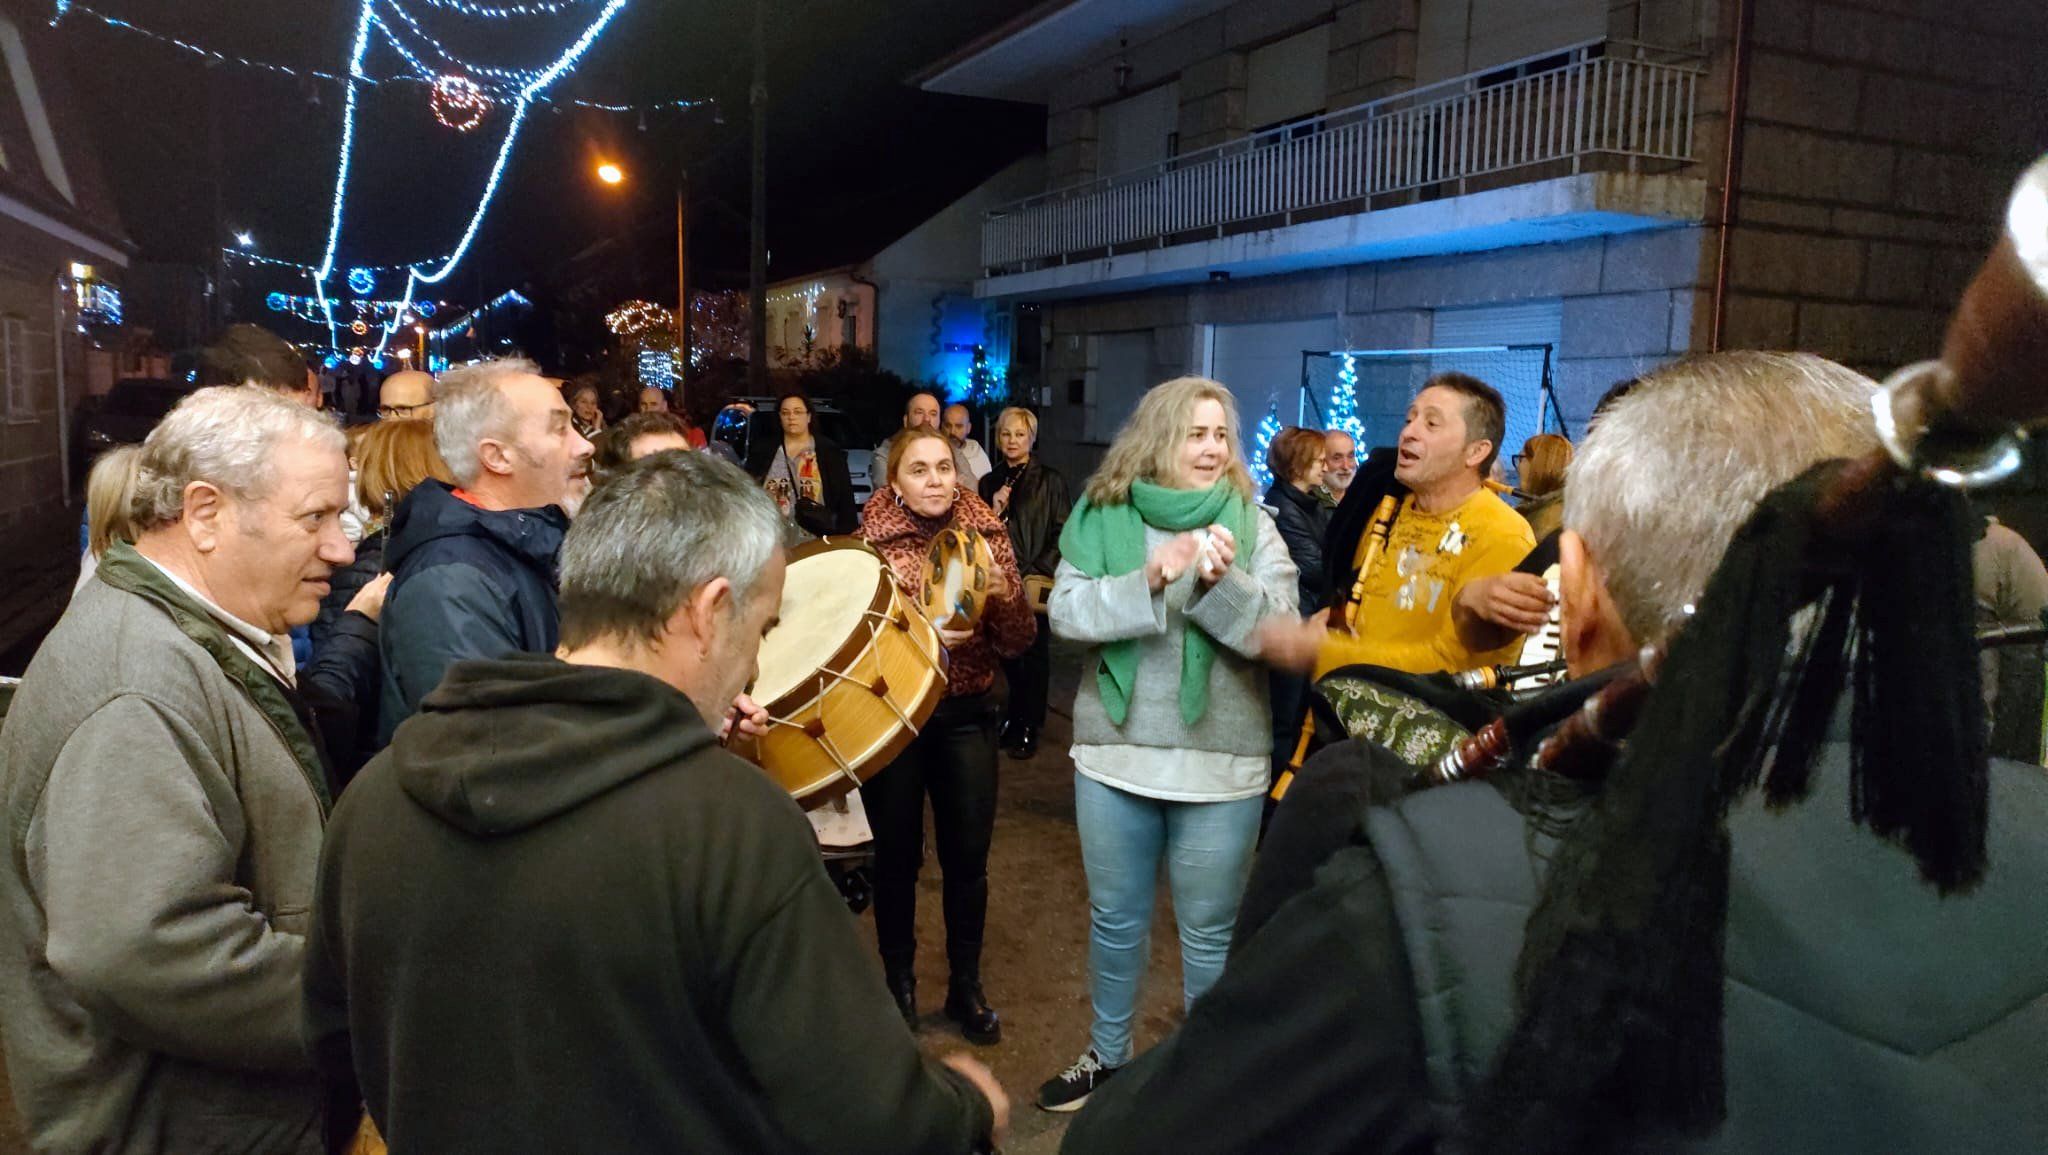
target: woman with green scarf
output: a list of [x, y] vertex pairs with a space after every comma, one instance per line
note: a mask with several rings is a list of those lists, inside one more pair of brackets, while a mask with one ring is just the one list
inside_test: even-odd
[[1296, 617], [1296, 568], [1271, 516], [1253, 501], [1252, 481], [1243, 462], [1234, 397], [1216, 381], [1188, 376], [1153, 387], [1123, 428], [1066, 524], [1048, 615], [1057, 636], [1090, 645], [1074, 710], [1075, 807], [1091, 903], [1090, 969], [1094, 1018], [1090, 1045], [1077, 1062], [1042, 1086], [1038, 1102], [1047, 1110], [1072, 1111], [1132, 1057], [1131, 1021], [1146, 963], [1158, 873], [1165, 861], [1182, 948], [1185, 1000], [1190, 1004], [1220, 976], [1254, 848], [1269, 771], [1271, 722], [1267, 674], [1258, 662], [1257, 625], [1270, 616]]

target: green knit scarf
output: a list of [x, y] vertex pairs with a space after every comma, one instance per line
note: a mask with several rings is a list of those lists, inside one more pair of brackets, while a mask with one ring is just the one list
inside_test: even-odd
[[[1236, 538], [1235, 567], [1248, 570], [1257, 531], [1252, 506], [1239, 490], [1224, 479], [1204, 489], [1174, 489], [1141, 480], [1133, 483], [1127, 502], [1099, 506], [1084, 497], [1072, 511], [1060, 539], [1061, 556], [1090, 578], [1117, 576], [1142, 569], [1146, 562], [1145, 526], [1176, 533], [1221, 524]], [[1179, 703], [1184, 722], [1192, 726], [1205, 714], [1209, 697], [1209, 675], [1215, 659], [1214, 641], [1191, 623], [1184, 621]], [[1098, 688], [1111, 723], [1121, 726], [1127, 719], [1139, 658], [1136, 638], [1103, 644], [1099, 649]]]

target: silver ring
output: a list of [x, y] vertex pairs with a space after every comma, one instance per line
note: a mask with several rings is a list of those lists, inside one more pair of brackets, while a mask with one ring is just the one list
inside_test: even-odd
[[1949, 372], [1940, 361], [1929, 361], [1907, 366], [1894, 373], [1872, 398], [1874, 428], [1885, 451], [1902, 469], [1948, 486], [1966, 488], [1986, 486], [2012, 476], [2023, 464], [2022, 445], [2026, 438], [2025, 430], [2016, 426], [1986, 441], [1982, 446], [1944, 446], [1943, 460], [1928, 459], [1925, 428], [1903, 429], [1894, 406], [1898, 397], [1906, 391], [1929, 387], [1937, 375]]

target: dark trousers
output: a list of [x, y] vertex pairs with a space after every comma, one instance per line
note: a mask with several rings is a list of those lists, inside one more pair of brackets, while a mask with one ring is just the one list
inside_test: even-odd
[[1050, 664], [1050, 632], [1046, 618], [1040, 617], [1032, 645], [1019, 658], [1003, 660], [1002, 667], [1009, 692], [1009, 702], [1005, 718], [1006, 725], [1015, 724], [1042, 731], [1048, 711]]
[[930, 794], [937, 856], [940, 864], [948, 959], [956, 977], [978, 973], [988, 898], [987, 863], [996, 812], [997, 768], [994, 734], [995, 695], [944, 699], [922, 731], [896, 760], [860, 788], [874, 840], [875, 915], [880, 953], [887, 970], [910, 971], [914, 961], [916, 886], [921, 864], [924, 801]]

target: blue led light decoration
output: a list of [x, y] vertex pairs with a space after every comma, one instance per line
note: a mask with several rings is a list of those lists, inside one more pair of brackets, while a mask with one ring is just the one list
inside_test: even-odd
[[[351, 78], [319, 70], [294, 67], [219, 51], [181, 38], [160, 33], [69, 0], [59, 0], [51, 25], [56, 25], [66, 13], [76, 11], [109, 28], [146, 39], [215, 64], [225, 64], [268, 73], [340, 86], [356, 83], [368, 85], [401, 84], [432, 85], [439, 76], [421, 73], [425, 63], [409, 56], [407, 70], [396, 75], [377, 77], [367, 75]], [[555, 98], [536, 93], [536, 101], [617, 113], [690, 110], [716, 103], [708, 98], [676, 98], [636, 104], [596, 101], [578, 98]], [[469, 14], [502, 15], [502, 19], [549, 15], [595, 4], [596, 0], [575, 0], [567, 3], [514, 5], [496, 9], [435, 0], [420, 0], [428, 6]], [[495, 97], [501, 89], [508, 94], [515, 88], [484, 84]]]
[[1342, 355], [1340, 367], [1332, 394], [1327, 430], [1344, 432], [1351, 436], [1358, 451], [1363, 452], [1367, 444], [1365, 427], [1357, 412], [1357, 392], [1358, 378], [1356, 358], [1348, 353]]
[[[397, 0], [360, 0], [356, 30], [349, 61], [341, 140], [326, 245], [321, 264], [310, 276], [330, 334], [330, 344], [338, 344], [328, 288], [341, 244], [344, 214], [356, 140], [358, 100], [362, 86], [371, 81], [363, 66], [375, 30], [419, 72], [426, 71], [426, 65], [380, 12], [390, 11], [432, 51], [466, 76], [500, 77], [516, 82], [503, 135], [481, 194], [457, 242], [444, 260], [407, 266], [402, 300], [409, 303], [420, 284], [439, 284], [455, 270], [474, 241], [508, 165], [509, 159], [532, 105], [546, 88], [571, 71], [629, 0], [605, 0], [568, 46], [544, 68], [512, 70], [491, 68], [458, 59], [437, 41], [425, 34]], [[380, 343], [389, 338], [400, 322], [396, 316], [383, 329]], [[505, 17], [543, 15], [548, 13], [506, 10]]]
[[1274, 480], [1268, 462], [1268, 457], [1271, 440], [1284, 428], [1277, 416], [1277, 403], [1272, 405], [1257, 427], [1254, 438], [1254, 451], [1249, 464], [1257, 488], [1262, 492], [1270, 487]]
[[365, 295], [373, 291], [375, 287], [375, 276], [369, 269], [359, 267], [351, 270], [347, 275], [346, 281], [349, 289], [359, 295]]
[[664, 349], [643, 349], [637, 354], [638, 376], [643, 387], [656, 387], [666, 392], [672, 389], [674, 381], [674, 354]]
[[283, 312], [289, 307], [290, 299], [286, 293], [272, 291], [265, 298], [267, 307], [272, 311]]

